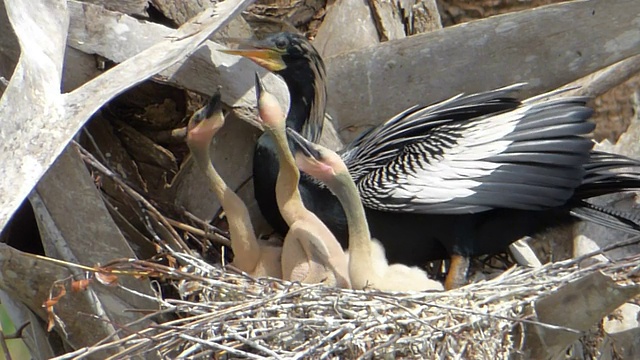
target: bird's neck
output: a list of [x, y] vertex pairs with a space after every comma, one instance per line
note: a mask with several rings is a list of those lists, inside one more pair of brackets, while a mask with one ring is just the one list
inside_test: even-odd
[[288, 88], [290, 95], [290, 108], [286, 120], [287, 126], [295, 130], [312, 142], [318, 142], [322, 133], [326, 104], [326, 87], [324, 79], [324, 73], [317, 70], [306, 69], [290, 74], [282, 74]]
[[295, 163], [295, 160], [290, 149], [284, 128], [270, 131], [275, 140], [279, 163], [279, 170], [276, 185], [276, 200], [282, 216], [289, 225], [296, 221], [303, 213], [307, 211], [303, 204], [301, 196], [298, 187], [300, 177], [300, 173]]
[[364, 208], [361, 201], [357, 187], [351, 177], [348, 173], [339, 173], [332, 181], [327, 183], [328, 186], [339, 200], [344, 209], [347, 220], [349, 235], [349, 250], [350, 262], [357, 266], [357, 271], [369, 277], [374, 273], [371, 256], [371, 238]]
[[212, 163], [208, 151], [204, 152], [192, 150], [192, 154], [209, 181], [210, 190], [214, 192], [226, 214], [231, 240], [231, 247], [235, 256], [233, 264], [238, 268], [248, 272], [253, 270], [259, 259], [260, 249], [252, 225], [249, 213], [244, 203], [234, 191], [230, 189], [215, 169]]

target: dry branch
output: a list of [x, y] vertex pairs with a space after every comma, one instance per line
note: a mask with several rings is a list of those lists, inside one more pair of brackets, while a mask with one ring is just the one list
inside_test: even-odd
[[10, 216], [73, 136], [90, 116], [104, 103], [126, 89], [146, 79], [182, 59], [203, 43], [210, 34], [226, 24], [230, 18], [238, 14], [251, 1], [229, 0], [202, 14], [173, 33], [171, 38], [167, 38], [90, 81], [72, 92], [64, 95], [60, 94], [62, 63], [67, 33], [68, 17], [66, 1], [36, 1], [6, 0], [4, 4], [9, 18], [20, 42], [22, 53], [14, 74], [0, 101], [0, 117], [4, 122], [0, 135], [0, 158], [4, 159], [1, 170], [0, 183], [0, 193], [7, 194], [0, 199], [0, 229], [4, 227]]
[[640, 55], [636, 55], [625, 59], [589, 75], [570, 84], [566, 87], [577, 87], [576, 89], [567, 92], [566, 96], [575, 95], [586, 96], [594, 98], [603, 94], [609, 90], [619, 85], [628, 80], [635, 75], [640, 73]]
[[[376, 44], [380, 42], [375, 22], [371, 15], [371, 10], [366, 1], [356, 0], [343, 0], [335, 3], [327, 8], [327, 13], [321, 26], [320, 26], [313, 42], [314, 46], [323, 57], [331, 56]], [[343, 34], [337, 37], [336, 34]]]
[[121, 12], [121, 13], [130, 15], [147, 16], [147, 11], [149, 0], [82, 0], [83, 2], [103, 6], [109, 10]]
[[[256, 71], [265, 75], [264, 81], [269, 90], [274, 93], [282, 103], [288, 103], [288, 96], [284, 82], [247, 60], [217, 52], [223, 46], [207, 40], [202, 43], [202, 47], [189, 56], [178, 60], [173, 65], [159, 71], [155, 78], [173, 85], [207, 95], [212, 94], [219, 86], [223, 86], [223, 101], [235, 110], [236, 114], [243, 120], [258, 126], [253, 109], [255, 101], [253, 75]], [[173, 36], [173, 30], [162, 25], [138, 20], [132, 17], [105, 10], [101, 7], [82, 4], [76, 1], [69, 1], [71, 17], [68, 42], [71, 47], [89, 54], [97, 54], [118, 63], [137, 55], [142, 51]], [[119, 33], [121, 28], [129, 29], [123, 34]]]
[[[326, 59], [329, 90], [329, 112], [337, 120], [342, 137], [351, 138], [362, 130], [361, 126], [378, 124], [410, 106], [438, 101], [462, 92], [472, 93], [524, 81], [530, 84], [523, 96], [549, 91], [630, 56], [640, 53], [640, 2], [633, 0], [610, 1], [595, 0], [572, 2], [497, 16], [385, 43], [372, 47]], [[352, 132], [343, 132], [348, 127]]]

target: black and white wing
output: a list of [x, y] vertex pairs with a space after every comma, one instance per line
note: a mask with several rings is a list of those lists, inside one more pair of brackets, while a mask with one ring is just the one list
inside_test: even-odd
[[342, 156], [359, 188], [363, 203], [368, 207], [381, 210], [441, 214], [458, 214], [479, 212], [494, 208], [536, 210], [563, 205], [580, 185], [585, 172], [583, 166], [588, 160], [593, 143], [582, 136], [593, 131], [594, 124], [587, 122], [593, 111], [585, 105], [587, 98], [575, 97], [520, 102], [507, 95], [522, 85], [517, 85], [467, 96], [459, 96], [428, 107], [409, 109], [357, 139]]

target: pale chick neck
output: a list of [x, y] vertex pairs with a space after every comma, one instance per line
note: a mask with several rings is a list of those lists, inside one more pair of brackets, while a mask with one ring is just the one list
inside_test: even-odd
[[276, 183], [276, 200], [282, 216], [289, 226], [297, 220], [298, 220], [308, 211], [304, 206], [298, 187], [300, 178], [300, 174], [288, 144], [284, 127], [280, 128], [268, 129], [270, 135], [274, 137], [277, 149], [279, 164], [279, 168], [278, 177]]
[[[347, 173], [338, 173], [327, 185], [339, 200], [344, 209], [347, 220], [349, 235], [349, 263], [351, 279], [354, 287], [372, 280], [371, 276], [375, 275], [375, 270], [371, 259], [372, 243], [364, 208], [360, 199], [358, 190], [351, 176]], [[357, 277], [364, 277], [361, 282]]]
[[234, 191], [230, 189], [215, 169], [212, 163], [209, 155], [209, 151], [192, 151], [192, 154], [209, 181], [210, 190], [214, 192], [226, 214], [231, 240], [231, 247], [235, 255], [233, 263], [235, 266], [243, 271], [249, 272], [253, 271], [260, 257], [260, 248], [255, 235], [248, 210], [245, 204]]

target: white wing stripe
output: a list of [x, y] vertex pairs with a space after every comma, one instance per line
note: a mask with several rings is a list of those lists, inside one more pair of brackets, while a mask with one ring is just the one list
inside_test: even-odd
[[404, 198], [415, 204], [429, 204], [449, 201], [458, 198], [471, 196], [475, 193], [472, 189], [482, 184], [474, 179], [489, 175], [502, 164], [482, 160], [504, 152], [512, 142], [500, 139], [513, 132], [518, 122], [528, 110], [529, 106], [524, 106], [514, 111], [474, 122], [467, 128], [459, 128], [454, 131], [464, 131], [464, 136], [456, 137], [455, 146], [445, 148], [442, 155], [428, 160], [423, 156], [416, 156], [425, 151], [418, 145], [414, 147], [417, 151], [407, 155], [402, 163], [410, 163], [414, 165], [412, 172], [407, 166], [403, 168], [404, 172], [397, 174], [397, 182], [393, 184], [387, 184], [385, 191], [392, 197], [397, 199]]

